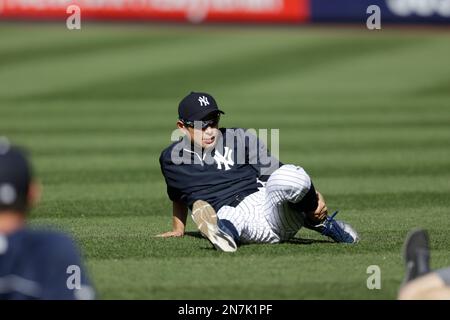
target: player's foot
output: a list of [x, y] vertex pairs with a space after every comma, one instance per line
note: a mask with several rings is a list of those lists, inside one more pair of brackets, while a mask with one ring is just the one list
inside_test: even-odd
[[404, 281], [404, 284], [420, 276], [430, 272], [430, 268], [429, 263], [430, 259], [429, 248], [429, 240], [428, 235], [426, 231], [421, 229], [415, 229], [408, 234], [404, 244], [403, 253], [405, 262], [406, 270]]
[[213, 207], [208, 203], [202, 200], [198, 200], [193, 204], [192, 215], [193, 220], [204, 237], [206, 237], [214, 246], [217, 250], [225, 252], [234, 252], [237, 250], [237, 246], [232, 236], [225, 232], [219, 227], [217, 215]]
[[317, 225], [310, 225], [306, 224], [305, 227], [319, 232], [323, 235], [328, 236], [336, 242], [341, 243], [356, 243], [359, 241], [359, 237], [356, 231], [348, 224], [342, 221], [336, 220], [334, 218], [338, 212], [337, 210], [331, 217], [327, 217], [323, 222]]

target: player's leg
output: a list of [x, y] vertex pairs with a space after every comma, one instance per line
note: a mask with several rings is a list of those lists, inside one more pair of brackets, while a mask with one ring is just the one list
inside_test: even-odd
[[[283, 165], [272, 173], [267, 182], [265, 188], [266, 196], [264, 208], [265, 216], [273, 231], [277, 233], [281, 240], [287, 240], [295, 235], [303, 225], [305, 216], [303, 212], [306, 210], [314, 210], [317, 206], [318, 202], [315, 196], [311, 197], [312, 189], [311, 191], [312, 184], [310, 178], [303, 168], [292, 165]], [[298, 207], [301, 206], [303, 210], [295, 210], [292, 204], [297, 204]]]
[[334, 220], [334, 217], [328, 217], [324, 220], [314, 225], [308, 223], [308, 216], [304, 213], [314, 211], [318, 205], [318, 200], [316, 192], [309, 176], [302, 167], [291, 165], [283, 165], [272, 173], [267, 182], [266, 187], [266, 207], [265, 205], [266, 218], [271, 225], [274, 231], [278, 233], [285, 240], [293, 235], [305, 224], [310, 228], [332, 238], [335, 242], [354, 243], [360, 239], [351, 226], [341, 221]]
[[285, 202], [274, 206], [270, 202], [266, 201], [264, 208], [265, 218], [268, 222], [272, 229], [277, 235], [280, 241], [285, 241], [290, 239], [294, 237], [302, 227], [304, 224], [304, 220], [305, 218], [303, 213], [300, 214], [291, 207], [288, 202]]
[[233, 252], [237, 250], [236, 240], [238, 237], [237, 231], [232, 224], [229, 223], [225, 220], [219, 220], [213, 207], [208, 203], [199, 199], [193, 204], [192, 213], [192, 218], [202, 235], [208, 239], [214, 246], [217, 250], [227, 252]]
[[229, 206], [224, 206], [216, 213], [213, 207], [206, 202], [200, 200], [195, 202], [193, 206], [192, 217], [199, 230], [214, 246], [218, 251], [232, 252], [236, 251], [238, 244], [245, 243], [276, 243], [281, 240], [273, 231], [264, 216], [264, 208], [265, 190], [254, 193], [248, 196], [235, 207]]
[[308, 195], [311, 189], [312, 183], [310, 178], [303, 168], [289, 164], [282, 166], [273, 172], [266, 183], [266, 195], [268, 200], [275, 206], [286, 202], [295, 203], [302, 203], [304, 210], [314, 210], [317, 206], [318, 202], [317, 197]]
[[246, 197], [235, 207], [227, 206], [222, 207], [218, 212], [219, 219], [233, 226], [239, 236], [238, 243], [276, 243], [280, 241], [279, 237], [275, 234], [265, 218], [264, 213], [265, 190], [263, 187], [261, 190]]

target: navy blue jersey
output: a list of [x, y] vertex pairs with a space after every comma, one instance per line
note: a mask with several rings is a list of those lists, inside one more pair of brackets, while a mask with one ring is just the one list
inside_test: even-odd
[[94, 292], [81, 261], [79, 252], [71, 239], [63, 234], [55, 232], [23, 229], [7, 236], [0, 235], [0, 299], [39, 299], [52, 300], [61, 299], [65, 300], [84, 299], [93, 299]]
[[225, 205], [232, 205], [236, 200], [238, 196], [245, 196], [255, 192], [263, 185], [257, 180], [266, 181], [271, 172], [281, 165], [279, 161], [270, 155], [265, 145], [250, 132], [244, 129], [228, 129], [220, 128], [221, 134], [214, 148], [210, 150], [204, 150], [194, 147], [187, 137], [178, 142], [173, 143], [161, 153], [160, 160], [161, 169], [167, 185], [167, 191], [169, 198], [173, 201], [180, 201], [190, 208], [196, 200], [205, 200], [218, 210]]

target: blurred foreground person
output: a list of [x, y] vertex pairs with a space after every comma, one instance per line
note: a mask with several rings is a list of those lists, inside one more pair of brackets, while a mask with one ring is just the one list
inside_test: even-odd
[[430, 255], [428, 233], [424, 230], [418, 229], [410, 232], [405, 242], [404, 253], [406, 268], [406, 274], [403, 286], [400, 289], [398, 298], [401, 300], [424, 300], [428, 299], [435, 300], [450, 300], [450, 268], [441, 269], [432, 272], [429, 265]]
[[40, 231], [31, 229], [26, 226], [27, 213], [37, 202], [40, 196], [40, 188], [33, 179], [31, 167], [23, 153], [17, 148], [10, 146], [6, 140], [0, 138], [0, 300], [7, 299], [21, 300], [36, 299], [56, 300], [93, 299], [95, 295], [81, 262], [80, 255], [77, 248], [69, 237], [61, 233], [48, 231]]

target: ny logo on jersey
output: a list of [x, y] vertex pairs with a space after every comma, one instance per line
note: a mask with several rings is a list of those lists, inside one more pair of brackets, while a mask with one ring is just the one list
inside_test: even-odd
[[224, 170], [230, 170], [230, 166], [234, 166], [234, 162], [232, 158], [232, 154], [233, 150], [228, 147], [225, 147], [225, 151], [224, 155], [222, 155], [216, 150], [214, 157], [214, 159], [217, 164], [217, 169], [222, 170], [222, 165], [224, 166]]
[[206, 106], [210, 104], [206, 96], [202, 96], [198, 98], [198, 102], [199, 101], [201, 106]]

